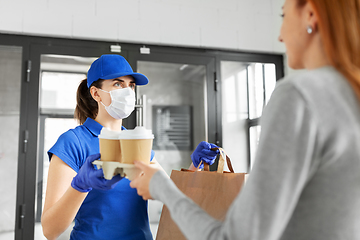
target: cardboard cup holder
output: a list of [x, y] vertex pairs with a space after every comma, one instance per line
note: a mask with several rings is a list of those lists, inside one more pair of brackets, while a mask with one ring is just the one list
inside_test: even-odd
[[141, 170], [135, 167], [134, 164], [127, 164], [114, 161], [105, 161], [97, 160], [92, 163], [99, 169], [103, 168], [104, 178], [108, 180], [112, 179], [112, 177], [118, 174], [130, 180], [130, 181], [137, 177], [141, 172]]

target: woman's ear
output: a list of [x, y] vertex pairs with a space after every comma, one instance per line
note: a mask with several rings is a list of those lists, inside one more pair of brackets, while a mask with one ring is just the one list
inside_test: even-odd
[[98, 92], [98, 90], [95, 86], [91, 86], [90, 91], [90, 93], [92, 97], [96, 102], [100, 102], [101, 100], [101, 98]]
[[311, 2], [308, 1], [305, 5], [303, 9], [304, 13], [303, 11], [305, 17], [304, 20], [306, 23], [306, 27], [311, 27], [313, 31], [313, 32], [318, 30], [318, 16], [314, 6]]

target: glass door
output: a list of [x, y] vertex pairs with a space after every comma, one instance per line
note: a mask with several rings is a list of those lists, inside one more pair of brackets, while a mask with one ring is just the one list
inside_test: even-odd
[[0, 175], [0, 181], [2, 185], [0, 189], [0, 240], [14, 239], [15, 235], [16, 207], [17, 197], [18, 171], [19, 134], [20, 118], [21, 81], [22, 65], [22, 47], [8, 46], [0, 46], [0, 130], [1, 134], [0, 143], [0, 160], [1, 164]]
[[[169, 56], [162, 54], [151, 53], [151, 56], [145, 55], [140, 55], [136, 61], [137, 71], [146, 75], [149, 79], [149, 84], [145, 86], [141, 86], [137, 87], [137, 95], [138, 105], [137, 118], [138, 120], [137, 125], [141, 125], [153, 131], [154, 137], [153, 148], [155, 152], [155, 158], [169, 175], [173, 169], [179, 170], [182, 168], [188, 168], [192, 162], [190, 156], [193, 151], [199, 142], [204, 141], [215, 142], [215, 131], [209, 131], [209, 126], [215, 126], [215, 118], [211, 117], [215, 114], [215, 105], [208, 102], [211, 95], [211, 101], [215, 100], [214, 83], [214, 68], [210, 59], [205, 58], [201, 59], [196, 57], [190, 58], [175, 55]], [[151, 228], [154, 236], [156, 236], [157, 229], [163, 204], [158, 201], [151, 200], [149, 203], [149, 216]]]

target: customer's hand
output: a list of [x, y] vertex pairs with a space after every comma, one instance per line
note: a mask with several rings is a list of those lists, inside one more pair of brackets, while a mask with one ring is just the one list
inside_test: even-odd
[[[220, 148], [214, 144], [203, 141], [201, 142], [200, 142], [194, 151], [191, 155], [191, 158], [194, 166], [197, 168], [201, 161], [202, 161], [210, 165], [212, 165], [215, 161], [216, 157], [219, 152], [219, 150], [214, 151], [209, 149], [214, 148]], [[200, 166], [200, 169], [204, 168], [203, 167], [203, 162]]]
[[73, 179], [70, 185], [75, 189], [81, 192], [88, 192], [93, 189], [104, 190], [108, 190], [113, 188], [122, 178], [120, 175], [116, 175], [110, 180], [105, 179], [103, 173], [103, 169], [95, 169], [92, 162], [101, 158], [99, 152], [98, 154], [90, 155], [86, 160], [80, 169], [77, 174]]
[[153, 199], [150, 193], [149, 188], [150, 181], [154, 174], [158, 171], [163, 171], [162, 166], [161, 168], [160, 164], [155, 161], [154, 161], [150, 164], [146, 164], [142, 162], [138, 161], [134, 161], [134, 165], [141, 170], [141, 174], [129, 183], [131, 188], [136, 188], [137, 190], [138, 195], [141, 196], [144, 200]]

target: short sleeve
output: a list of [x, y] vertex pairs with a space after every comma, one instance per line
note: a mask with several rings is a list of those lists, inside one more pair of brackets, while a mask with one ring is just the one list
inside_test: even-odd
[[75, 171], [78, 172], [81, 165], [81, 161], [84, 157], [81, 151], [80, 142], [74, 131], [70, 130], [61, 135], [58, 139], [54, 146], [48, 151], [49, 161], [54, 153], [57, 156], [68, 165]]

